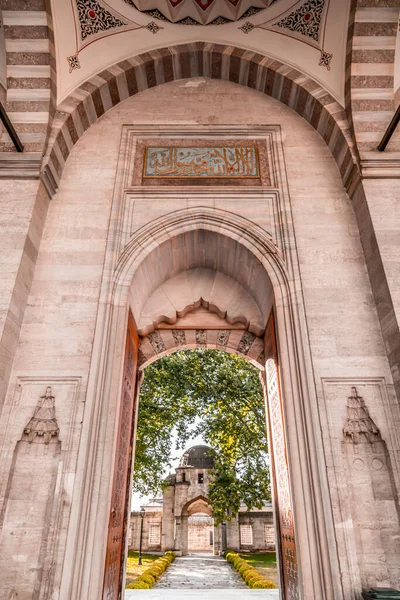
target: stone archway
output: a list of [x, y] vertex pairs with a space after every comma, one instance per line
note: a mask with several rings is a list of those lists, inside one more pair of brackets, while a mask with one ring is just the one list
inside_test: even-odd
[[[189, 500], [183, 508], [180, 517], [180, 526], [179, 537], [182, 554], [185, 555], [190, 552], [191, 531], [190, 533], [191, 519], [200, 513], [200, 514], [206, 516], [211, 520], [211, 524], [208, 522], [208, 532], [210, 529], [210, 525], [212, 528], [212, 510], [206, 497], [200, 495]], [[200, 543], [196, 549], [201, 551], [210, 550], [210, 536], [206, 534], [206, 539], [200, 539]], [[192, 535], [194, 541], [196, 536]], [[192, 523], [193, 527], [197, 526], [193, 523]], [[204, 534], [200, 537], [204, 538]], [[214, 547], [212, 543], [211, 548]], [[208, 538], [208, 545], [207, 542], [207, 536]]]
[[205, 77], [230, 81], [258, 90], [290, 107], [306, 120], [322, 137], [330, 149], [338, 165], [344, 184], [349, 185], [357, 162], [352, 135], [344, 110], [336, 100], [314, 80], [275, 59], [237, 47], [199, 42], [152, 50], [140, 55], [133, 56], [100, 73], [88, 83], [82, 85], [65, 100], [59, 108], [58, 118], [52, 132], [53, 144], [47, 148], [44, 164], [44, 182], [50, 194], [54, 194], [57, 189], [65, 163], [73, 147], [86, 130], [104, 114], [125, 99], [146, 89], [172, 81], [186, 78]]
[[[145, 270], [143, 264], [149, 266], [154, 276], [157, 271], [151, 259], [159, 259], [159, 254], [168, 250], [168, 244], [183, 235], [187, 241], [206, 232], [222, 242], [214, 248], [231, 247], [237, 259], [251, 261], [270, 282], [269, 308], [274, 305], [277, 326], [284, 413], [286, 421], [288, 456], [296, 521], [302, 579], [299, 589], [300, 597], [330, 598], [336, 567], [336, 557], [330, 553], [326, 538], [331, 534], [333, 523], [323, 490], [327, 489], [318, 461], [319, 453], [309, 450], [319, 444], [318, 435], [319, 427], [314, 421], [312, 405], [315, 401], [312, 390], [312, 376], [306, 368], [304, 340], [305, 323], [302, 319], [301, 300], [296, 291], [297, 271], [295, 253], [289, 267], [279, 254], [269, 235], [261, 228], [242, 217], [216, 209], [197, 208], [177, 211], [155, 220], [140, 230], [132, 237], [119, 258], [113, 252], [109, 253], [99, 307], [90, 380], [89, 387], [91, 405], [87, 406], [92, 416], [88, 423], [94, 451], [82, 475], [82, 509], [75, 548], [77, 548], [72, 576], [73, 588], [70, 598], [101, 597], [101, 581], [90, 574], [104, 572], [104, 559], [106, 547], [106, 535], [99, 544], [99, 530], [91, 528], [92, 521], [84, 517], [93, 511], [97, 516], [96, 522], [107, 523], [110, 515], [112, 483], [117, 445], [116, 424], [120, 416], [120, 398], [123, 367], [121, 358], [124, 347], [129, 306], [136, 319], [138, 307], [143, 308], [147, 299], [158, 285], [153, 278], [150, 288], [146, 289], [137, 285]], [[255, 278], [242, 281], [256, 299]], [[313, 568], [317, 556], [323, 558], [318, 569]], [[135, 291], [143, 293], [135, 305]], [[101, 481], [101, 490], [107, 490], [107, 494], [97, 492]]]

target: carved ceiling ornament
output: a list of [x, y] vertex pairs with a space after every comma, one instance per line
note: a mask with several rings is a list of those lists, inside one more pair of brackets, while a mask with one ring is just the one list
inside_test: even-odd
[[128, 4], [140, 11], [146, 13], [151, 17], [182, 25], [220, 25], [236, 21], [242, 18], [247, 18], [270, 6], [279, 0], [123, 0]]
[[22, 439], [28, 441], [28, 443], [43, 443], [47, 445], [51, 442], [57, 442], [59, 438], [59, 429], [55, 413], [55, 397], [52, 393], [52, 388], [48, 386], [44, 395], [40, 397], [34, 412], [33, 416], [29, 421], [24, 430]]
[[151, 33], [156, 34], [162, 27], [158, 25], [153, 21], [145, 25], [141, 25], [123, 16], [115, 10], [106, 2], [102, 0], [71, 0], [71, 6], [74, 20], [76, 45], [75, 52], [71, 55], [66, 57], [69, 67], [69, 73], [81, 67], [79, 59], [79, 53], [95, 41], [122, 32], [145, 29]]
[[382, 437], [378, 428], [370, 416], [364, 400], [361, 396], [358, 395], [356, 387], [351, 387], [351, 394], [348, 398], [347, 405], [347, 416], [345, 424], [343, 428], [343, 441], [346, 443], [360, 444], [361, 443], [374, 443], [382, 441]]
[[239, 29], [246, 34], [250, 33], [255, 29], [263, 29], [288, 36], [319, 50], [320, 54], [319, 65], [324, 67], [330, 70], [330, 65], [333, 55], [325, 50], [325, 40], [326, 24], [330, 0], [297, 0], [290, 7], [274, 18], [257, 25], [247, 20]]

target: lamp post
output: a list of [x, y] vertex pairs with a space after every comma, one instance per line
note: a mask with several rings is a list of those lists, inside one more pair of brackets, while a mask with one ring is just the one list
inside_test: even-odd
[[140, 530], [140, 544], [139, 551], [138, 564], [139, 566], [142, 565], [142, 546], [143, 530], [143, 526], [145, 510], [144, 507], [141, 507], [140, 510], [141, 523]]
[[222, 550], [222, 554], [226, 554], [225, 553], [227, 549], [227, 526], [226, 521], [223, 521], [222, 524], [222, 538], [221, 542]]

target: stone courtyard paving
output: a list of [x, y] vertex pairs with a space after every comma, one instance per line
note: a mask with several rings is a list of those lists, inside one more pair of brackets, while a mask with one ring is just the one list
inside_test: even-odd
[[236, 600], [279, 600], [279, 590], [249, 590], [239, 574], [234, 571], [224, 558], [205, 554], [192, 554], [184, 557], [177, 557], [152, 590], [125, 590], [125, 600], [133, 600], [139, 597], [143, 600], [159, 600], [180, 598], [187, 600]]
[[222, 589], [235, 588], [246, 588], [244, 581], [236, 571], [234, 571], [224, 558], [207, 554], [192, 554], [182, 557], [177, 557], [168, 569], [161, 577], [154, 587], [155, 588], [192, 589], [197, 589], [218, 588]]

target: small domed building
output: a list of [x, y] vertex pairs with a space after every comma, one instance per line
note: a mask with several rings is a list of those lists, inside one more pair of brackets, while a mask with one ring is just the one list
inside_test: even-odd
[[[196, 445], [185, 451], [175, 472], [167, 477], [162, 498], [153, 499], [144, 507], [143, 520], [142, 550], [150, 552], [172, 550], [183, 555], [193, 552], [207, 552], [218, 554], [224, 547], [239, 551], [260, 551], [275, 548], [273, 511], [271, 503], [266, 503], [261, 510], [255, 509], [248, 512], [244, 504], [240, 509], [238, 514], [228, 523], [215, 527], [212, 516], [212, 509], [208, 500], [208, 490], [214, 464], [213, 450], [207, 445]], [[141, 513], [131, 512], [129, 548], [138, 550], [140, 543]]]

